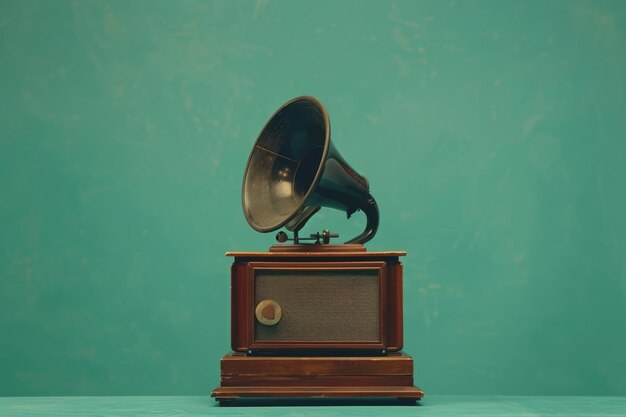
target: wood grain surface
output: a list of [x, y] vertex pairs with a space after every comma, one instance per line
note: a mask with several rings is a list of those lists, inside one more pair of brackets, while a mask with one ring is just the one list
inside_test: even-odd
[[287, 376], [310, 375], [335, 375], [340, 374], [344, 376], [373, 375], [413, 375], [413, 358], [403, 353], [391, 353], [387, 355], [374, 357], [348, 356], [336, 357], [332, 356], [328, 357], [323, 356], [317, 357], [312, 356], [306, 357], [280, 356], [247, 356], [238, 352], [224, 356], [221, 360], [222, 375], [231, 376], [243, 375], [252, 376]]

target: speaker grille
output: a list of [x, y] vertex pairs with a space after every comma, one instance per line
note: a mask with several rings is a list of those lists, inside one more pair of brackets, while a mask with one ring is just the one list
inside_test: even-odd
[[265, 326], [255, 320], [255, 341], [369, 341], [380, 341], [380, 278], [377, 270], [292, 271], [257, 270], [255, 276], [255, 307], [261, 300], [270, 299], [276, 301], [282, 307], [282, 317], [279, 323], [274, 326]]

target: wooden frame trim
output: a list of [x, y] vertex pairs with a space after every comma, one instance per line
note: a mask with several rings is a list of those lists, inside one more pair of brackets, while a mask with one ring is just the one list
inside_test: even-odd
[[[342, 351], [357, 350], [361, 351], [372, 350], [386, 350], [390, 352], [397, 352], [402, 349], [403, 341], [403, 312], [402, 295], [403, 268], [397, 257], [381, 256], [377, 258], [351, 256], [326, 258], [312, 257], [307, 254], [300, 253], [298, 257], [283, 258], [267, 257], [261, 253], [255, 258], [235, 258], [231, 268], [231, 349], [237, 352], [248, 352], [254, 349], [267, 352], [291, 350], [304, 352], [309, 351]], [[285, 269], [291, 269], [294, 264], [300, 265], [304, 270], [314, 270], [316, 265], [331, 266], [330, 270], [342, 264], [347, 269], [359, 264], [374, 262], [375, 265], [385, 265], [381, 272], [385, 277], [381, 300], [381, 312], [383, 312], [381, 339], [384, 343], [376, 345], [354, 341], [345, 340], [340, 342], [334, 341], [334, 347], [318, 343], [300, 343], [288, 342], [288, 346], [280, 348], [273, 343], [269, 345], [257, 342], [253, 348], [254, 302], [253, 269], [249, 264], [257, 265], [265, 263], [278, 264]]]

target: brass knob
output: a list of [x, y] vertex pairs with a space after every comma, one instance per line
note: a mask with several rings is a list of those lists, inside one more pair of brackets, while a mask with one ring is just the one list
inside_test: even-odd
[[257, 304], [255, 311], [255, 315], [259, 323], [268, 326], [272, 326], [277, 324], [280, 320], [282, 316], [282, 310], [280, 306], [276, 301], [272, 300], [263, 300]]

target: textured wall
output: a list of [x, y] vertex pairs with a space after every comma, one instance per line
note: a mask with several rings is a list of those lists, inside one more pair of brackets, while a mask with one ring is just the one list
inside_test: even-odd
[[[334, 142], [354, 168], [367, 176], [381, 208], [382, 224], [370, 250], [408, 249], [405, 265], [405, 350], [416, 357], [416, 383], [430, 393], [626, 395], [626, 197], [624, 182], [626, 175], [626, 3], [599, 1], [375, 1], [1, 1], [0, 17], [0, 395], [63, 394], [203, 394], [218, 383], [218, 358], [229, 349], [229, 260], [222, 255], [227, 250], [263, 250], [273, 243], [273, 236], [258, 234], [247, 226], [240, 205], [241, 178], [249, 150], [266, 119], [284, 100], [309, 93], [323, 99], [331, 115]], [[347, 222], [341, 212], [323, 210], [306, 227], [312, 232], [327, 226], [346, 237], [359, 233], [364, 223], [359, 214]]]

